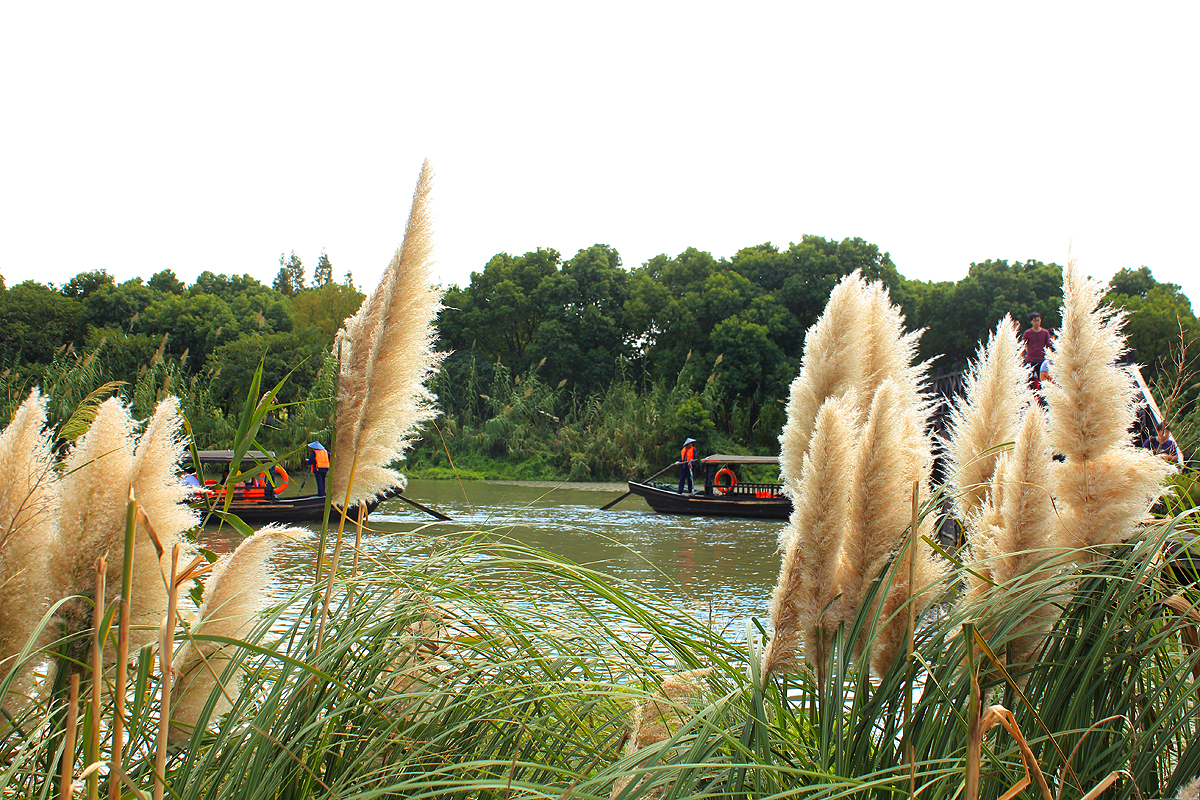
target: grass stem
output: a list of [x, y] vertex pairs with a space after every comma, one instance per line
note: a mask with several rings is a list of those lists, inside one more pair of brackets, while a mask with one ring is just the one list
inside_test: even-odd
[[172, 548], [168, 597], [168, 610], [160, 640], [159, 655], [161, 678], [159, 730], [155, 749], [153, 800], [162, 800], [165, 787], [165, 765], [168, 746], [173, 682], [173, 650], [175, 623], [179, 585], [177, 578], [179, 550], [179, 545], [175, 544]]
[[[105, 581], [107, 565], [103, 556], [97, 559], [95, 566], [96, 582], [93, 616], [91, 719], [90, 737], [87, 748], [87, 763], [89, 767], [99, 762], [100, 749], [101, 693], [103, 681], [103, 650], [106, 633], [104, 626], [106, 606], [106, 590]], [[91, 770], [87, 779], [87, 795], [90, 800], [99, 800], [99, 780], [97, 771]]]
[[61, 800], [68, 800], [72, 797], [73, 773], [78, 716], [78, 705], [80, 685], [80, 674], [72, 671], [69, 687], [66, 726], [63, 751], [60, 767], [59, 796]]

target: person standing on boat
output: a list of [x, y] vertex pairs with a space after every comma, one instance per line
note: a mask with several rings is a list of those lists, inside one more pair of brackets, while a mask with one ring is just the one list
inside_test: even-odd
[[682, 494], [686, 483], [688, 493], [692, 493], [694, 489], [693, 482], [693, 464], [697, 459], [696, 440], [687, 437], [680, 452], [680, 473], [677, 493]]
[[1051, 340], [1051, 334], [1049, 330], [1041, 327], [1041, 314], [1035, 311], [1030, 316], [1030, 328], [1023, 332], [1022, 337], [1024, 348], [1024, 362], [1029, 374], [1028, 380], [1031, 388], [1038, 388], [1037, 383], [1039, 376], [1039, 366], [1047, 359], [1045, 350]]
[[330, 467], [329, 453], [320, 442], [313, 442], [308, 445], [311, 451], [308, 455], [305, 462], [315, 477], [319, 496], [326, 496], [325, 479]]

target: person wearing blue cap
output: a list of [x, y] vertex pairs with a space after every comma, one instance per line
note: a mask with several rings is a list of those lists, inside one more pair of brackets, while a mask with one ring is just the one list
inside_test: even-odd
[[695, 446], [696, 440], [689, 437], [685, 441], [680, 452], [680, 473], [677, 493], [682, 494], [686, 483], [688, 493], [692, 493], [694, 489], [693, 482], [693, 464], [697, 457], [697, 451]]
[[326, 496], [325, 479], [330, 467], [329, 453], [319, 441], [308, 444], [310, 451], [305, 462], [309, 467], [310, 472], [314, 474], [317, 486], [318, 496]]

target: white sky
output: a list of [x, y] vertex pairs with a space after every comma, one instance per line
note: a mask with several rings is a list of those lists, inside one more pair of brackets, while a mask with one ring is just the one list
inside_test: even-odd
[[169, 268], [189, 283], [203, 269], [273, 280], [281, 252], [295, 250], [311, 271], [324, 247], [339, 279], [350, 268], [358, 285], [372, 286], [400, 240], [418, 170], [427, 156], [435, 169], [437, 275], [461, 285], [495, 253], [554, 247], [566, 257], [598, 241], [617, 247], [628, 267], [693, 246], [721, 257], [768, 240], [782, 247], [806, 234], [863, 238], [890, 252], [901, 273], [915, 279], [958, 280], [972, 262], [990, 258], [1065, 262], [1069, 244], [1082, 267], [1098, 277], [1144, 264], [1200, 302], [1200, 249], [1195, 244], [1200, 170], [1196, 131], [1200, 3], [1096, 3], [627, 2], [573, 3], [6, 3], [0, 6], [0, 272], [10, 287], [27, 278], [60, 284], [82, 270], [104, 268], [121, 280]]

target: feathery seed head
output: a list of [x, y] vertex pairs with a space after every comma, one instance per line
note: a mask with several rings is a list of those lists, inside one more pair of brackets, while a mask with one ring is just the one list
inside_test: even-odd
[[913, 480], [920, 480], [923, 487], [927, 485], [926, 472], [930, 466], [929, 446], [925, 435], [915, 438], [911, 435], [918, 426], [905, 418], [917, 412], [901, 403], [902, 390], [893, 379], [887, 378], [881, 384], [873, 400], [859, 441], [851, 491], [850, 510], [840, 573], [842, 577], [838, 582], [852, 606], [845, 609], [851, 619], [869, 591], [869, 582], [877, 578], [883, 566], [899, 544], [901, 537], [911, 518], [911, 489]]
[[822, 404], [828, 397], [839, 396], [853, 386], [855, 378], [861, 370], [862, 349], [859, 342], [862, 326], [861, 318], [864, 305], [864, 283], [859, 272], [855, 271], [841, 280], [832, 291], [826, 307], [818, 321], [806, 332], [800, 374], [791, 384], [787, 409], [787, 421], [781, 436], [781, 454], [780, 461], [785, 490], [790, 492], [799, 478], [817, 414]]
[[979, 508], [994, 470], [997, 456], [996, 447], [1015, 438], [1022, 411], [1029, 402], [1020, 346], [1011, 317], [1006, 314], [978, 352], [966, 375], [964, 395], [957, 400], [951, 412], [950, 433], [946, 448], [958, 515], [965, 520]]
[[347, 499], [352, 504], [404, 484], [404, 477], [388, 466], [402, 458], [421, 424], [436, 416], [432, 397], [424, 383], [444, 357], [434, 351], [434, 320], [440, 307], [440, 291], [432, 285], [430, 211], [428, 205], [432, 173], [426, 161], [418, 181], [403, 243], [375, 289], [338, 337], [341, 349], [332, 492], [337, 503]]
[[885, 379], [891, 378], [902, 391], [904, 404], [913, 405], [920, 403], [919, 379], [925, 365], [913, 365], [922, 331], [904, 333], [904, 317], [899, 307], [891, 303], [888, 290], [882, 282], [876, 281], [866, 285], [863, 291], [863, 319], [858, 322], [861, 327], [862, 364], [859, 372], [854, 375], [859, 395], [866, 404]]
[[1135, 415], [1134, 403], [1135, 389], [1129, 375], [1115, 364], [1125, 350], [1125, 338], [1121, 331], [1124, 313], [1103, 304], [1104, 284], [1085, 276], [1072, 259], [1064, 273], [1062, 324], [1057, 339], [1053, 342], [1054, 382], [1044, 389], [1049, 411], [1049, 426], [1052, 449], [1070, 458], [1093, 459], [1110, 449], [1127, 443]]
[[[60, 507], [59, 487], [53, 470], [54, 460], [50, 433], [46, 428], [47, 399], [35, 388], [18, 409], [9, 425], [0, 432], [0, 587], [0, 677], [16, 667], [16, 659], [33, 637], [42, 617], [49, 608], [54, 590], [50, 572], [50, 556], [58, 545], [56, 522]], [[12, 712], [34, 688], [31, 663], [19, 668], [2, 707]]]
[[799, 662], [798, 644], [803, 636], [806, 653], [814, 653], [819, 628], [838, 619], [838, 612], [831, 608], [826, 621], [823, 616], [837, 594], [837, 562], [846, 526], [857, 429], [855, 425], [857, 399], [852, 389], [847, 395], [827, 399], [821, 407], [799, 480], [793, 492], [794, 509], [786, 533], [781, 535], [783, 554], [779, 580], [771, 601], [771, 615], [774, 631], [764, 656], [763, 667], [764, 675]]
[[1051, 479], [1055, 497], [1060, 501], [1060, 521], [1067, 546], [1078, 548], [1106, 547], [1124, 541], [1143, 523], [1172, 466], [1131, 445], [1128, 434], [1135, 418], [1133, 380], [1115, 361], [1124, 352], [1123, 313], [1102, 305], [1104, 286], [1085, 276], [1072, 259], [1064, 273], [1063, 325], [1054, 348], [1055, 381], [1044, 390], [1049, 410], [1050, 443], [1053, 450], [1066, 455], [1066, 462], [1052, 466]]
[[[184, 544], [182, 557], [186, 562], [192, 552], [182, 534], [197, 524], [199, 515], [185, 504], [189, 491], [179, 478], [178, 466], [186, 450], [186, 441], [182, 433], [183, 424], [176, 397], [170, 397], [160, 402], [136, 446], [131, 474], [131, 483], [137, 502], [145, 513], [167, 558], [174, 544]], [[167, 608], [168, 598], [169, 562], [160, 556], [145, 521], [139, 519], [134, 541], [134, 566], [130, 608], [130, 646], [132, 650], [157, 640], [157, 628]]]
[[219, 637], [234, 639], [245, 635], [265, 601], [264, 588], [270, 578], [269, 562], [276, 549], [287, 542], [303, 539], [310, 533], [306, 529], [268, 526], [242, 541], [235, 550], [217, 561], [205, 584], [204, 598], [190, 636], [175, 658], [179, 687], [173, 709], [169, 739], [176, 743], [187, 740], [198, 721], [203, 709], [214, 690], [222, 692], [212, 716], [227, 712], [240, 689], [240, 675], [218, 688], [218, 681], [234, 654], [232, 646], [203, 640], [199, 637]]
[[101, 404], [88, 431], [79, 438], [66, 457], [61, 481], [63, 502], [59, 522], [61, 540], [72, 544], [55, 551], [52, 563], [57, 583], [69, 594], [92, 595], [95, 585], [94, 567], [98, 558], [104, 555], [108, 566], [106, 581], [110, 600], [120, 592], [124, 535], [134, 456], [134, 422], [126, 406], [114, 396]]
[[1112, 448], [1096, 459], [1067, 458], [1066, 462], [1052, 464], [1052, 483], [1058, 500], [1064, 547], [1083, 548], [1111, 546], [1127, 540], [1136, 530], [1137, 526], [1149, 521], [1149, 509], [1161, 493], [1163, 481], [1172, 468], [1165, 461], [1138, 447]]

